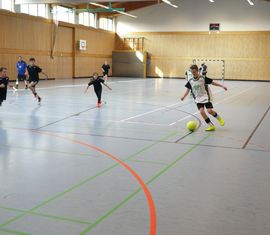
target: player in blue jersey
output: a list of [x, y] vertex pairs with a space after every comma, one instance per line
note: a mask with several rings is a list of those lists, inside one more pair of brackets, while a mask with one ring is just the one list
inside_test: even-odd
[[17, 66], [16, 64], [17, 70], [17, 74], [16, 85], [16, 89], [18, 89], [19, 85], [19, 81], [24, 81], [25, 85], [25, 89], [29, 88], [28, 87], [26, 77], [26, 73], [27, 65], [25, 61], [23, 61], [22, 56], [19, 56], [18, 59]]

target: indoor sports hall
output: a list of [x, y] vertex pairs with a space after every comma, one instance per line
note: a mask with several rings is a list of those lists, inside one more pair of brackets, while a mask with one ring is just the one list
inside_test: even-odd
[[113, 2], [102, 0], [91, 1], [75, 0], [0, 0], [0, 235], [240, 235], [270, 235], [270, 58], [270, 0], [178, 0], [138, 1], [120, 0]]

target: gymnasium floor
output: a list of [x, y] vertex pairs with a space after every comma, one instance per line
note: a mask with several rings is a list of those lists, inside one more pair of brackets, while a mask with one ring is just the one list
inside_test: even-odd
[[264, 235], [270, 234], [270, 126], [269, 97], [270, 83], [258, 82], [225, 82], [229, 89], [227, 92], [213, 86], [215, 108], [225, 119], [226, 125], [222, 128], [217, 125], [217, 132], [207, 134], [204, 130], [205, 124], [194, 133], [189, 133], [185, 128], [185, 123], [198, 117], [196, 107], [189, 96], [183, 103], [178, 101], [184, 90], [184, 80], [170, 79], [113, 79], [110, 83], [113, 91], [104, 90], [103, 97], [106, 102], [101, 109], [96, 109], [96, 100], [92, 86], [87, 94], [83, 94], [88, 79], [45, 82], [40, 82], [39, 92], [43, 99], [42, 105], [37, 105], [29, 91], [9, 92], [8, 99], [0, 109], [0, 234], [71, 235], [83, 234], [104, 235]]

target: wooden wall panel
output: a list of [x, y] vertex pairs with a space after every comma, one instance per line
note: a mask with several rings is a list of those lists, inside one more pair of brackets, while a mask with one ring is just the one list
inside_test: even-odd
[[[112, 52], [115, 47], [115, 33], [107, 32], [103, 30], [94, 31], [90, 31], [83, 28], [77, 28], [76, 31], [76, 42], [79, 40], [87, 40], [87, 51], [80, 51], [76, 50], [75, 57], [75, 62], [76, 66], [75, 77], [81, 77], [88, 76], [94, 72], [98, 72], [100, 75], [102, 71], [101, 67], [106, 59], [110, 65], [112, 65], [111, 60], [112, 56]], [[112, 72], [110, 69], [110, 76]]]
[[[175, 32], [160, 33], [129, 33], [124, 37], [145, 37], [145, 42], [144, 49], [151, 55], [149, 76], [156, 76], [156, 67], [158, 67], [158, 71], [163, 71], [164, 77], [182, 77], [187, 67], [194, 58], [213, 59], [224, 59], [226, 72], [225, 79], [266, 80], [270, 80], [268, 73], [264, 66], [270, 67], [270, 32], [226, 32], [218, 34], [212, 34], [210, 35], [206, 32]], [[209, 76], [218, 77], [221, 75], [221, 64], [208, 62], [209, 68]], [[116, 44], [116, 48], [123, 49], [123, 42], [117, 37]]]
[[[0, 10], [1, 33], [0, 36], [0, 66], [8, 67], [10, 79], [16, 79], [16, 67], [17, 57], [21, 54], [26, 62], [31, 57], [35, 57], [38, 65], [43, 68], [46, 73], [51, 77], [58, 78], [67, 78], [84, 76], [88, 76], [95, 71], [101, 72], [101, 67], [105, 60], [111, 63], [112, 52], [115, 48], [115, 33], [91, 28], [83, 26], [60, 22], [57, 33], [54, 51], [54, 59], [50, 59], [50, 55], [52, 40], [52, 21], [37, 17], [30, 16], [23, 14], [18, 14]], [[78, 39], [86, 39], [88, 44], [87, 51], [81, 52], [75, 47]]]

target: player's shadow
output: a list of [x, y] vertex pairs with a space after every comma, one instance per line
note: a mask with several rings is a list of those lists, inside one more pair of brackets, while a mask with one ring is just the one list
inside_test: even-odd
[[37, 115], [38, 111], [41, 107], [42, 106], [38, 106], [34, 108], [31, 112], [30, 118], [31, 126], [30, 128], [32, 129], [36, 129], [39, 128], [40, 124], [40, 119]]

